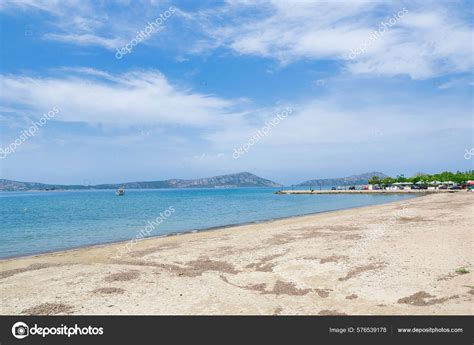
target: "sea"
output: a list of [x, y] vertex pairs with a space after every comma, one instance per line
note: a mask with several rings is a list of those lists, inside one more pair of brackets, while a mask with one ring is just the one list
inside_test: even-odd
[[0, 259], [62, 250], [152, 236], [165, 236], [195, 231], [201, 231], [228, 226], [324, 212], [379, 204], [407, 199], [415, 196], [404, 194], [363, 194], [351, 195], [347, 194], [329, 195], [278, 195], [274, 193], [278, 188], [208, 188], [204, 189], [158, 189], [126, 190], [125, 196], [117, 196], [114, 190], [94, 190], [31, 192], [0, 192]]

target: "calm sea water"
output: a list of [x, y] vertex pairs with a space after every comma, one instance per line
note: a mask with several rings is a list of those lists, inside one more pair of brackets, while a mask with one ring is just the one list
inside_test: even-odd
[[411, 198], [411, 195], [274, 195], [275, 188], [239, 188], [237, 189], [171, 189], [149, 190], [127, 190], [125, 196], [119, 197], [111, 190], [88, 191], [46, 192], [8, 192], [0, 193], [0, 258], [32, 254], [116, 241], [132, 239], [143, 228], [171, 206], [176, 211], [152, 231], [151, 236], [206, 229], [214, 227], [245, 223], [333, 210], [371, 205]]

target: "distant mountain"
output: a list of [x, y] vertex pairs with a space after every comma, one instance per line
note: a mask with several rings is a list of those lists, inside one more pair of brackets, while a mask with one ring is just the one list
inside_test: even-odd
[[105, 184], [89, 186], [79, 185], [56, 185], [28, 182], [23, 182], [0, 179], [0, 191], [20, 191], [43, 190], [65, 190], [88, 189], [116, 189], [123, 185], [127, 189], [173, 188], [202, 188], [235, 187], [278, 187], [282, 185], [247, 172], [242, 172], [234, 174], [224, 175], [206, 178], [185, 180], [179, 179], [172, 179], [161, 181], [154, 181], [134, 182], [115, 184]]
[[47, 184], [32, 182], [23, 182], [15, 181], [4, 179], [0, 179], [0, 191], [22, 191], [45, 190], [56, 190], [79, 189], [87, 189], [87, 186], [79, 185], [57, 185]]
[[143, 188], [203, 188], [226, 187], [279, 187], [281, 185], [272, 181], [262, 178], [247, 172], [233, 174], [216, 176], [207, 178], [183, 180], [184, 179], [172, 179], [161, 181], [134, 182], [119, 184], [107, 184], [92, 186], [96, 189], [114, 189], [123, 186], [128, 189]]
[[337, 178], [317, 179], [310, 180], [302, 182], [297, 186], [320, 186], [318, 185], [324, 186], [353, 185], [357, 185], [368, 184], [368, 180], [369, 180], [374, 176], [381, 178], [389, 177], [383, 173], [379, 172], [369, 172], [367, 173], [357, 175], [353, 175], [348, 177]]

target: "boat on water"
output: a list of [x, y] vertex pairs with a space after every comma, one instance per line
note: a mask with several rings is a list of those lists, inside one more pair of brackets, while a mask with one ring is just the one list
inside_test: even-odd
[[125, 194], [125, 190], [124, 187], [121, 187], [117, 190], [116, 195], [119, 196], [123, 196]]

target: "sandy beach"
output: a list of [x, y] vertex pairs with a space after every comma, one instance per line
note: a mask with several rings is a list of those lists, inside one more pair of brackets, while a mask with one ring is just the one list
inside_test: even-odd
[[[474, 281], [473, 277], [474, 247], [474, 193], [458, 192], [432, 194], [407, 200], [382, 205], [339, 211], [162, 238], [155, 238], [139, 241], [126, 256], [117, 257], [118, 250], [126, 244], [120, 243], [0, 261], [0, 314], [33, 314], [122, 315], [189, 314], [332, 315], [347, 314], [351, 315], [418, 314], [429, 315], [474, 314]], [[458, 271], [461, 267], [465, 268], [469, 273]]]

